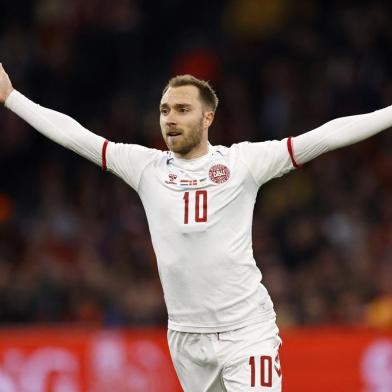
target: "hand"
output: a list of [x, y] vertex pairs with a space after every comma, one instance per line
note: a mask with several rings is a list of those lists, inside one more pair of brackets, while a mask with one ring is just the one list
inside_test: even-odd
[[7, 73], [5, 71], [1, 63], [0, 64], [0, 103], [3, 104], [9, 95], [13, 90], [13, 87], [11, 83]]

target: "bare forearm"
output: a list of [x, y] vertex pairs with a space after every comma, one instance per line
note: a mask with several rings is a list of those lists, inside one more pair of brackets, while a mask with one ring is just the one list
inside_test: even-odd
[[38, 131], [50, 139], [59, 144], [74, 151], [75, 152], [99, 165], [101, 164], [101, 156], [102, 146], [105, 139], [89, 131], [72, 118], [66, 115], [50, 109], [45, 108], [33, 102], [14, 89], [6, 99], [5, 106], [27, 122]]
[[303, 164], [326, 152], [330, 151], [362, 141], [392, 126], [392, 106], [387, 107], [370, 113], [340, 118], [331, 121], [311, 131], [293, 138], [293, 150], [295, 159], [298, 164]]

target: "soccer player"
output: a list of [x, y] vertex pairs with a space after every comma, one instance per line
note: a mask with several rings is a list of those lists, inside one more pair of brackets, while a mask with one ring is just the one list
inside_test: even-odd
[[160, 103], [160, 128], [169, 151], [162, 151], [132, 144], [113, 143], [90, 132], [73, 119], [61, 113], [39, 106], [14, 89], [2, 66], [0, 64], [0, 102], [50, 139], [70, 149], [120, 177], [139, 194], [146, 213], [168, 312], [168, 340], [171, 356], [182, 387], [187, 392], [281, 391], [281, 373], [278, 352], [281, 343], [273, 305], [266, 289], [261, 283], [261, 271], [257, 268], [252, 252], [251, 232], [253, 209], [258, 189], [270, 179], [278, 177], [324, 153], [370, 137], [392, 125], [392, 106], [371, 113], [335, 119], [316, 129], [298, 136], [281, 140], [252, 143], [244, 142], [227, 147], [209, 145], [208, 134], [218, 103], [216, 94], [208, 83], [189, 75], [177, 76], [171, 79], [164, 89]]

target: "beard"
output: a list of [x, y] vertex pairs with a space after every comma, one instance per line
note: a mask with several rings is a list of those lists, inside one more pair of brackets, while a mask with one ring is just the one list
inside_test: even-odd
[[178, 136], [174, 137], [169, 136], [166, 134], [164, 138], [167, 146], [172, 152], [177, 153], [181, 155], [186, 155], [201, 143], [203, 133], [202, 122], [202, 118], [199, 123], [186, 131], [180, 128], [173, 129], [178, 131], [182, 133]]

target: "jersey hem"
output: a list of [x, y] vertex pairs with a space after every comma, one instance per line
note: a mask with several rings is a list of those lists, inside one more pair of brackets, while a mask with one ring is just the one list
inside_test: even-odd
[[241, 328], [245, 327], [254, 323], [264, 322], [272, 319], [276, 318], [276, 314], [274, 310], [270, 310], [272, 311], [258, 317], [244, 320], [234, 323], [228, 325], [206, 326], [191, 326], [178, 324], [168, 319], [168, 329], [175, 331], [181, 332], [194, 333], [217, 333], [230, 331]]

